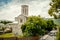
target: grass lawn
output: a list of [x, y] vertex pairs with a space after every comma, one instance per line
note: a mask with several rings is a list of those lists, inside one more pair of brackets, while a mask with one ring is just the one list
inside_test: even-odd
[[6, 38], [15, 37], [22, 38], [24, 36], [18, 35], [19, 36], [14, 36], [14, 34], [12, 33], [4, 33], [6, 34], [2, 34], [1, 33], [0, 38]]
[[7, 33], [0, 35], [0, 38], [5, 38], [14, 37], [12, 33]]

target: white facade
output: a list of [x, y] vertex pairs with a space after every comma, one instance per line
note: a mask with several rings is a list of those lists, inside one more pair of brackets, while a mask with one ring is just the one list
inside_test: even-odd
[[12, 27], [12, 32], [16, 35], [22, 35], [21, 26], [27, 19], [28, 15], [28, 5], [22, 5], [21, 8], [21, 15], [20, 15], [16, 17], [15, 16], [15, 21], [17, 21], [13, 23], [9, 23], [8, 26], [11, 27]]

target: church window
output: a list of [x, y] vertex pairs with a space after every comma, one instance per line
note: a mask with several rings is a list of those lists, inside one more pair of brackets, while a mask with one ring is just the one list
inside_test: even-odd
[[22, 19], [20, 19], [21, 24], [22, 23]]

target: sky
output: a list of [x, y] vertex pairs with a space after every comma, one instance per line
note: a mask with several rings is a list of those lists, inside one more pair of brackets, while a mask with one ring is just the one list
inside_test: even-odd
[[34, 15], [35, 16], [39, 15], [44, 18], [51, 18], [48, 13], [48, 9], [51, 7], [49, 6], [50, 0], [0, 0], [0, 20], [9, 20], [14, 21], [15, 19], [14, 18], [21, 14], [21, 5], [28, 5], [29, 7], [29, 14], [27, 15], [31, 16]]

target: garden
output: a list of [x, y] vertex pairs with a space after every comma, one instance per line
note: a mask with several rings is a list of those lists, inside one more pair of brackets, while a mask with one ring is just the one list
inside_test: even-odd
[[[21, 27], [23, 35], [23, 36], [18, 35], [20, 36], [16, 36], [11, 32], [7, 32], [0, 35], [0, 39], [1, 37], [4, 38], [8, 38], [15, 37], [24, 39], [28, 40], [26, 39], [30, 39], [33, 40], [31, 39], [35, 40], [36, 37], [36, 40], [37, 40], [42, 36], [49, 33], [52, 29], [53, 31], [53, 28], [57, 28], [55, 27], [56, 25], [53, 20], [49, 19], [47, 19], [47, 20], [42, 18], [39, 16], [31, 16], [27, 18], [27, 20]], [[2, 27], [2, 29], [3, 29], [3, 28]]]
[[[52, 30], [56, 28], [56, 25], [53, 20], [49, 19], [46, 20], [38, 16], [31, 16], [29, 17], [28, 17], [27, 21], [23, 24], [21, 28], [23, 33], [24, 37], [32, 37], [36, 36], [40, 37], [46, 34], [47, 34]], [[37, 40], [38, 40], [38, 39], [37, 38]]]

